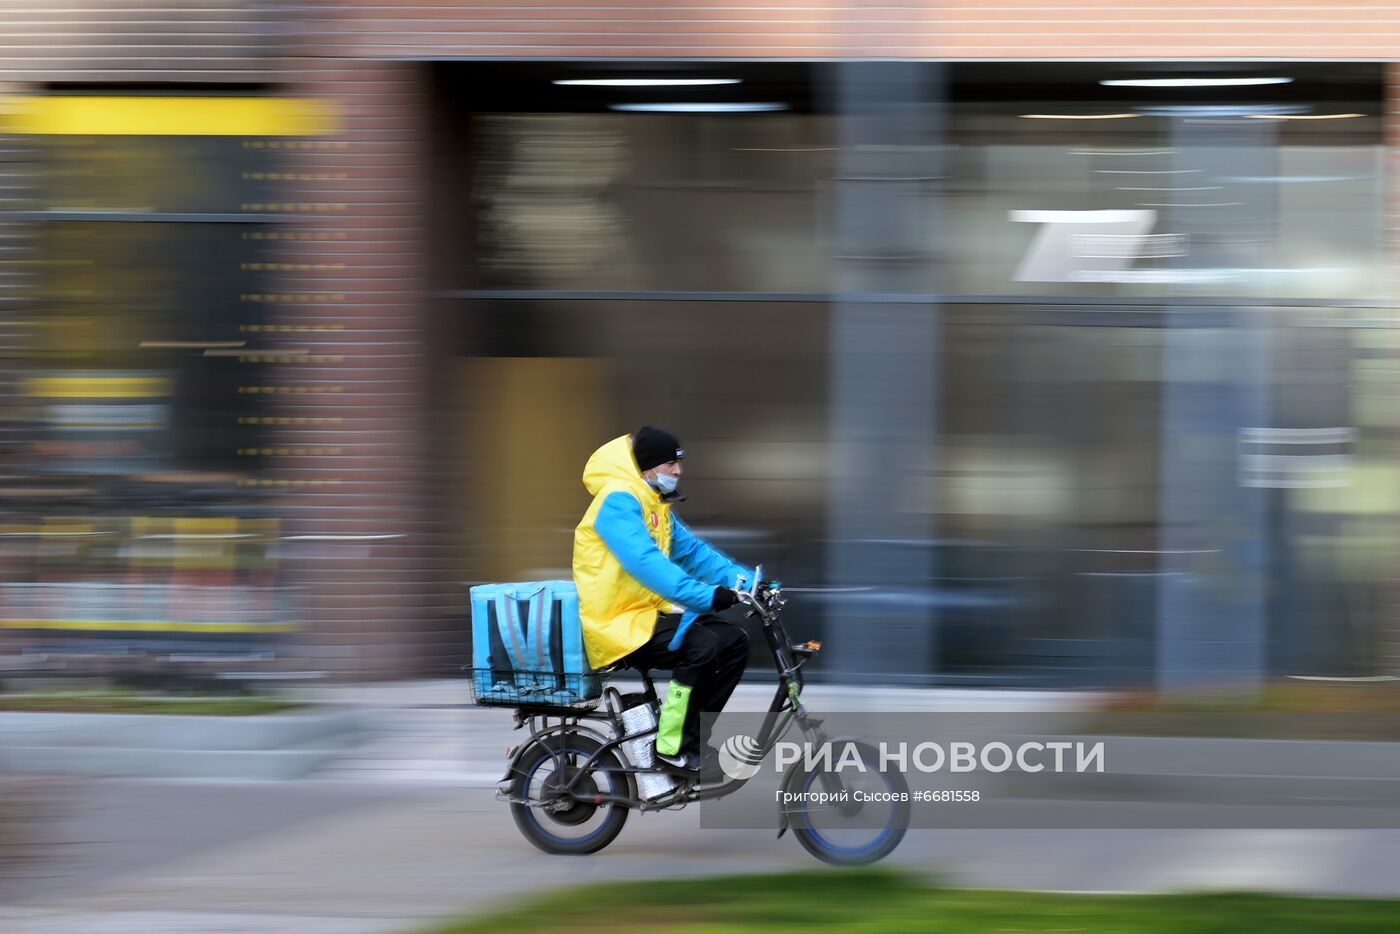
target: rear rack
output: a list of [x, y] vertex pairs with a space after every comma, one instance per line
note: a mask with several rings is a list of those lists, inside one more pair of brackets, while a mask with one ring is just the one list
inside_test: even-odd
[[592, 672], [584, 674], [553, 671], [527, 671], [493, 668], [468, 668], [472, 675], [469, 682], [470, 702], [478, 706], [495, 707], [514, 707], [542, 712], [588, 710], [597, 706], [602, 695], [602, 676]]

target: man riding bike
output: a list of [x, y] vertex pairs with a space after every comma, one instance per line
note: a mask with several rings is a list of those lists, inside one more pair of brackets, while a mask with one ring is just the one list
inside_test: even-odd
[[593, 452], [584, 469], [583, 483], [594, 499], [575, 531], [573, 561], [585, 647], [594, 670], [620, 661], [632, 667], [671, 669], [673, 674], [658, 720], [655, 756], [667, 767], [707, 778], [718, 772], [714, 750], [709, 748], [699, 712], [720, 712], [741, 678], [748, 659], [748, 633], [715, 615], [738, 602], [733, 589], [745, 569], [698, 537], [671, 511], [671, 503], [683, 499], [677, 492], [685, 452], [673, 434], [646, 425], [633, 436], [623, 435]]

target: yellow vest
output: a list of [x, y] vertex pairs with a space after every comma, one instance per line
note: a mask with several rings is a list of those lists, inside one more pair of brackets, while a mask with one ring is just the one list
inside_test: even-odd
[[574, 532], [573, 575], [577, 587], [584, 642], [589, 661], [595, 669], [607, 666], [643, 645], [651, 638], [659, 613], [674, 610], [668, 601], [645, 588], [622, 567], [594, 528], [595, 518], [608, 495], [619, 490], [633, 495], [641, 505], [648, 530], [662, 552], [669, 557], [672, 531], [670, 508], [642, 478], [633, 455], [631, 437], [625, 434], [594, 451], [584, 468], [583, 483], [594, 499]]

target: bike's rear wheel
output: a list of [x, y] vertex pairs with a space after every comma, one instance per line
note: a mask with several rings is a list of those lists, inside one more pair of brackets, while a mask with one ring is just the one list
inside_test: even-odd
[[[589, 854], [603, 849], [617, 837], [625, 824], [628, 809], [622, 805], [596, 803], [563, 795], [562, 789], [603, 745], [586, 735], [566, 732], [535, 740], [518, 761], [511, 786], [512, 818], [527, 840], [543, 851], [554, 854]], [[628, 776], [613, 749], [600, 754], [576, 785], [574, 790], [585, 797], [594, 794], [609, 796], [630, 797]]]
[[[901, 843], [911, 818], [907, 782], [899, 771], [881, 771], [878, 753], [868, 744], [847, 740], [833, 741], [831, 761], [806, 769], [801, 762], [793, 767], [796, 771], [784, 784], [785, 790], [803, 793], [802, 799], [785, 805], [794, 834], [803, 848], [817, 858], [830, 864], [848, 866], [870, 864], [888, 856]], [[843, 803], [813, 801], [808, 796], [816, 794], [838, 795], [843, 792], [848, 796]], [[865, 770], [856, 769], [853, 757], [858, 757]], [[862, 792], [870, 800], [860, 800]]]

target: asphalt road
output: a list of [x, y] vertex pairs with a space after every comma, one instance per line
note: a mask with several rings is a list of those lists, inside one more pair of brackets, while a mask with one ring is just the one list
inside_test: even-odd
[[[9, 934], [281, 934], [363, 934], [404, 931], [434, 917], [516, 901], [541, 887], [605, 880], [817, 868], [790, 836], [778, 841], [771, 830], [701, 830], [694, 809], [672, 814], [632, 815], [621, 837], [606, 851], [586, 858], [548, 857], [525, 842], [490, 789], [454, 782], [312, 780], [287, 783], [170, 782], [90, 779], [26, 780], [1, 786], [8, 802], [33, 818], [20, 838], [0, 845], [0, 928]], [[912, 831], [890, 862], [963, 885], [1085, 891], [1162, 891], [1210, 888], [1400, 895], [1400, 830], [1117, 830], [1069, 831]], [[1064, 807], [1063, 803], [1017, 802], [1017, 808]]]

